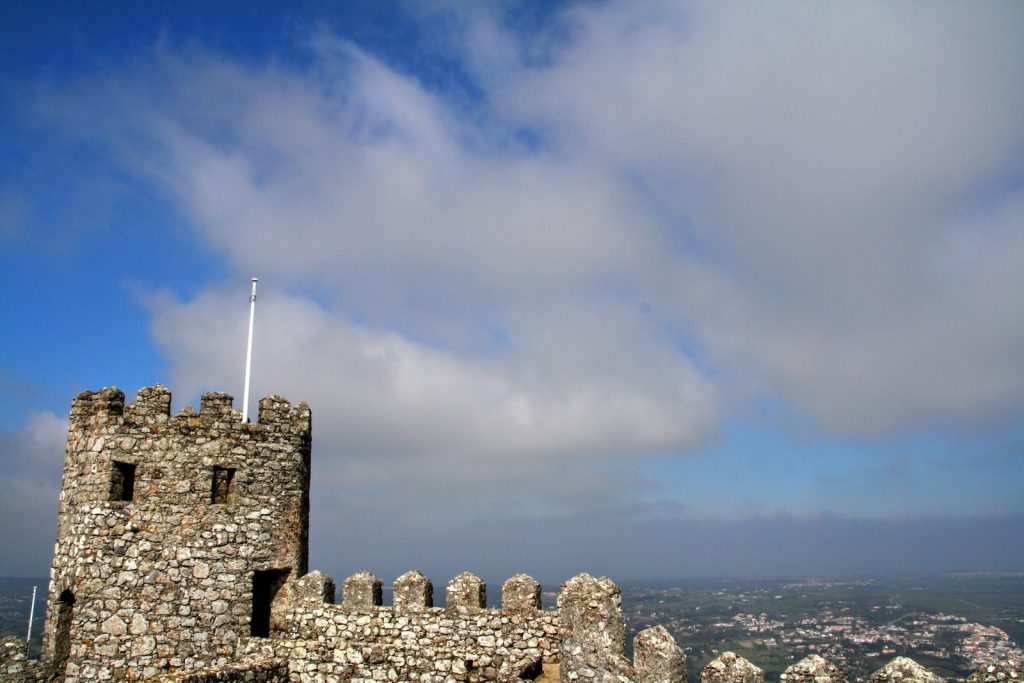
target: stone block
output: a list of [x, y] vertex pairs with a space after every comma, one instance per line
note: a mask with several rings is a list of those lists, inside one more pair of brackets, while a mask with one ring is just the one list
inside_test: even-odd
[[420, 611], [433, 607], [433, 587], [431, 581], [417, 570], [411, 570], [398, 578], [395, 582], [393, 588], [394, 608], [396, 612], [409, 612]]
[[158, 384], [153, 386], [140, 389], [137, 394], [135, 402], [131, 405], [132, 413], [136, 418], [156, 420], [169, 417], [170, 413], [172, 395], [169, 389], [162, 385]]
[[87, 391], [80, 394], [73, 400], [71, 410], [71, 418], [81, 420], [93, 417], [115, 417], [123, 415], [124, 409], [124, 392], [114, 387], [107, 387], [95, 392]]
[[230, 416], [233, 405], [233, 397], [227, 393], [221, 392], [208, 392], [201, 397], [200, 406], [200, 416], [208, 418], [217, 419]]
[[588, 574], [581, 574], [564, 583], [558, 599], [559, 617], [562, 637], [560, 648], [561, 676], [565, 680], [581, 677], [605, 681], [633, 679], [633, 666], [625, 657], [625, 621], [621, 608], [621, 589], [608, 577], [595, 578]]
[[868, 683], [941, 683], [943, 679], [929, 671], [908, 657], [896, 657], [871, 675]]
[[468, 572], [463, 572], [451, 580], [446, 587], [446, 608], [450, 611], [464, 612], [477, 611], [486, 607], [486, 584], [477, 576]]
[[364, 609], [382, 605], [382, 580], [368, 571], [360, 571], [345, 579], [343, 583], [343, 606], [352, 608]]
[[764, 676], [763, 671], [742, 657], [732, 652], [725, 652], [719, 657], [711, 661], [704, 669], [701, 674], [701, 683], [764, 683]]
[[511, 611], [533, 611], [541, 609], [541, 586], [535, 579], [525, 574], [516, 574], [508, 579], [502, 586], [502, 608]]
[[335, 600], [335, 584], [333, 579], [320, 571], [312, 571], [301, 577], [294, 583], [293, 592], [296, 602], [307, 608], [314, 608], [326, 604], [333, 604]]
[[641, 631], [634, 639], [634, 672], [637, 683], [686, 683], [687, 678], [685, 654], [668, 631], [659, 625]]
[[812, 654], [787, 668], [780, 678], [783, 683], [847, 683], [848, 679], [844, 671], [835, 665], [816, 654]]

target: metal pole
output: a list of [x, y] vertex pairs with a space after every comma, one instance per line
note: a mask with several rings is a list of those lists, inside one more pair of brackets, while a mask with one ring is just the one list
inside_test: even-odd
[[29, 659], [30, 644], [32, 631], [32, 624], [34, 617], [34, 611], [36, 599], [37, 586], [33, 586], [33, 588], [28, 626], [26, 641], [26, 659]]
[[258, 278], [251, 278], [250, 313], [245, 371], [244, 392], [242, 418], [243, 423], [248, 421], [248, 413], [251, 367], [253, 337], [254, 319], [256, 296], [256, 289]]

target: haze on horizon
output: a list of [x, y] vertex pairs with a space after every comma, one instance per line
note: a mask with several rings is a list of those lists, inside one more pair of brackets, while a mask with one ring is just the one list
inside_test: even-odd
[[826, 575], [935, 570], [1024, 570], [1024, 5], [1017, 3], [688, 3], [611, 1], [592, 3], [313, 2], [291, 7], [270, 3], [7, 3], [0, 7], [0, 288], [0, 575], [43, 575], [52, 551], [68, 404], [83, 389], [169, 385], [177, 411], [211, 389], [241, 395], [250, 276], [260, 277], [252, 393], [308, 401], [314, 414], [311, 564], [340, 578], [365, 567], [389, 581], [415, 566], [440, 585], [464, 569], [498, 581], [522, 570], [550, 583], [583, 571], [625, 580], [709, 576]]

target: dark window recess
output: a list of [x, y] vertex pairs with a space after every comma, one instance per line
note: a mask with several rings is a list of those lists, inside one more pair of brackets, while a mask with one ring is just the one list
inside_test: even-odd
[[136, 465], [123, 462], [113, 461], [110, 489], [110, 501], [133, 501], [136, 470]]
[[53, 649], [53, 664], [59, 671], [63, 671], [70, 650], [71, 630], [75, 600], [73, 593], [69, 590], [65, 590], [58, 596], [57, 607], [57, 614], [54, 634]]
[[224, 468], [215, 466], [213, 470], [211, 502], [215, 504], [223, 504], [227, 503], [231, 492], [231, 487], [236, 468]]
[[273, 569], [271, 570], [256, 570], [253, 575], [253, 598], [251, 622], [251, 635], [258, 637], [268, 637], [270, 633], [271, 611], [272, 603], [290, 571], [286, 569]]

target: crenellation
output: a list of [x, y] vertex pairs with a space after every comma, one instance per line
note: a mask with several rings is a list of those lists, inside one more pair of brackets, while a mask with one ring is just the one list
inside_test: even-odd
[[311, 427], [311, 412], [309, 406], [303, 402], [292, 408], [289, 401], [279, 396], [269, 396], [260, 400], [258, 411], [258, 424], [268, 427], [299, 433], [308, 432]]
[[417, 570], [411, 570], [396, 579], [393, 585], [393, 607], [396, 612], [412, 612], [419, 611], [433, 607], [433, 586], [431, 581]]
[[632, 663], [625, 658], [625, 622], [621, 607], [621, 589], [608, 577], [596, 578], [583, 572], [564, 583], [558, 598], [558, 609], [561, 623], [562, 639], [560, 650], [561, 678], [563, 683], [584, 678], [607, 683], [633, 681]]
[[[502, 609], [452, 610], [447, 608], [427, 607], [411, 611], [403, 609], [401, 605], [352, 607], [347, 604], [298, 605], [297, 601], [284, 617], [278, 636], [268, 641], [253, 639], [242, 645], [243, 655], [286, 658], [294, 662], [301, 652], [301, 664], [295, 666], [317, 680], [368, 680], [383, 676], [390, 680], [418, 680], [513, 681], [541, 670], [544, 664], [558, 661], [558, 612], [509, 612]], [[360, 572], [346, 580], [346, 591], [358, 585], [364, 598], [377, 578], [367, 572]], [[407, 576], [413, 585], [422, 585], [426, 577], [410, 571]]]
[[140, 389], [134, 402], [125, 406], [124, 417], [140, 421], [163, 421], [170, 417], [172, 395], [169, 389], [162, 385], [158, 384], [153, 386]]
[[[227, 393], [221, 392], [208, 392], [201, 397], [199, 413], [201, 417], [212, 420], [216, 420], [233, 417], [233, 397]], [[240, 413], [238, 413], [239, 417], [240, 422]]]
[[725, 652], [717, 658], [711, 661], [703, 670], [701, 676], [702, 683], [764, 683], [764, 672], [744, 658], [732, 652]]
[[[199, 410], [188, 407], [171, 417], [171, 391], [157, 384], [140, 390], [134, 402], [126, 405], [123, 393], [114, 387], [80, 394], [72, 403], [41, 665], [19, 659], [12, 643], [0, 647], [0, 681], [156, 680], [201, 682], [235, 680], [269, 683], [288, 681], [517, 681], [545, 676], [556, 666], [560, 680], [600, 683], [686, 683], [685, 656], [666, 629], [652, 626], [635, 637], [633, 662], [625, 657], [625, 625], [619, 588], [611, 579], [581, 574], [564, 583], [554, 610], [542, 610], [540, 583], [526, 574], [516, 574], [503, 583], [501, 608], [487, 608], [485, 582], [470, 572], [461, 573], [446, 584], [446, 607], [433, 607], [433, 582], [415, 569], [395, 579], [392, 604], [383, 606], [381, 578], [362, 570], [344, 580], [342, 605], [335, 604], [335, 581], [319, 571], [308, 572], [309, 483], [311, 460], [311, 410], [275, 395], [260, 400], [257, 423], [244, 422], [230, 395], [213, 391], [202, 396]], [[761, 669], [727, 652], [704, 668], [703, 683], [764, 683]], [[847, 683], [840, 669], [813, 655], [788, 668], [781, 683]], [[938, 683], [936, 676], [900, 657], [876, 672], [870, 683]], [[1005, 678], [1016, 679], [1016, 670], [998, 670]]]
[[516, 611], [524, 611], [528, 612], [542, 609], [541, 598], [541, 586], [537, 581], [528, 575], [520, 573], [510, 577], [502, 586], [502, 605], [505, 610]]
[[908, 657], [896, 657], [871, 675], [868, 683], [942, 683], [942, 679], [929, 671]]
[[333, 579], [320, 571], [312, 571], [296, 580], [292, 585], [293, 599], [296, 606], [316, 608], [326, 604], [335, 604], [335, 583]]
[[446, 588], [446, 609], [451, 611], [466, 612], [478, 611], [486, 607], [486, 584], [477, 576], [469, 572], [464, 572], [450, 580]]
[[114, 387], [106, 387], [95, 392], [85, 391], [79, 394], [73, 401], [70, 415], [73, 420], [87, 420], [91, 418], [100, 418], [123, 417], [125, 396], [122, 391]]
[[343, 586], [343, 606], [354, 609], [368, 609], [382, 605], [382, 580], [368, 571], [360, 571], [345, 579]]
[[636, 683], [686, 683], [686, 656], [669, 632], [663, 627], [659, 625], [644, 630], [638, 633], [634, 639], [634, 656], [633, 663]]
[[840, 668], [816, 654], [812, 654], [787, 668], [780, 676], [781, 683], [848, 683], [846, 673]]

